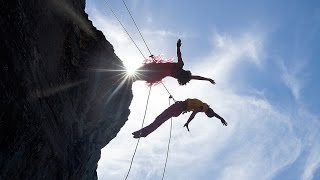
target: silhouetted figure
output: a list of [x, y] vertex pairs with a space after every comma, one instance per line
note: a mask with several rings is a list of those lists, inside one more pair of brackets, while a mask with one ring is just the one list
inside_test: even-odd
[[151, 84], [156, 83], [160, 81], [164, 78], [168, 76], [170, 76], [177, 79], [180, 85], [184, 85], [192, 79], [197, 80], [205, 80], [210, 82], [213, 84], [215, 84], [214, 80], [210, 78], [206, 78], [201, 76], [193, 75], [192, 75], [190, 71], [186, 70], [183, 69], [184, 64], [182, 58], [180, 49], [181, 45], [181, 41], [180, 38], [177, 42], [177, 51], [178, 63], [169, 62], [163, 63], [158, 63], [154, 62], [145, 64], [141, 67], [136, 70], [136, 74], [137, 74], [135, 78], [137, 80], [142, 80], [146, 81]]
[[213, 118], [211, 117], [216, 117], [221, 120], [221, 123], [226, 126], [227, 126], [227, 122], [220, 116], [216, 113], [205, 103], [197, 99], [187, 99], [184, 101], [178, 101], [172, 105], [164, 111], [149, 125], [137, 131], [133, 132], [134, 138], [145, 137], [147, 136], [155, 130], [162, 124], [167, 120], [173, 117], [177, 117], [182, 113], [188, 112], [192, 111], [192, 113], [187, 121], [184, 126], [185, 127], [189, 130], [188, 124], [194, 119], [195, 115], [199, 112], [204, 112], [208, 117]]

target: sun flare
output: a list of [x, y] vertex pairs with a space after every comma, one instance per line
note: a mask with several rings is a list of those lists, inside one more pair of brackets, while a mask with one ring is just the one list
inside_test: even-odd
[[130, 68], [126, 67], [126, 71], [129, 76], [134, 76], [136, 72], [136, 70], [137, 68], [128, 67]]
[[124, 64], [126, 71], [127, 75], [132, 76], [136, 75], [136, 71], [141, 65], [135, 62], [129, 62], [124, 63]]

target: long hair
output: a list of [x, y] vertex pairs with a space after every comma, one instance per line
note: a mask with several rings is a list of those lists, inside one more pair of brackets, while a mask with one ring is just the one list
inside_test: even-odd
[[186, 70], [183, 70], [182, 68], [178, 70], [177, 77], [178, 83], [181, 85], [185, 85], [190, 81], [192, 76], [190, 71]]

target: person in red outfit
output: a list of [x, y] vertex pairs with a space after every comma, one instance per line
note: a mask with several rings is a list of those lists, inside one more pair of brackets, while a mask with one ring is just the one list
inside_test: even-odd
[[213, 79], [195, 75], [192, 75], [190, 71], [186, 70], [183, 69], [184, 63], [182, 59], [180, 48], [181, 46], [181, 41], [182, 40], [178, 39], [177, 44], [177, 53], [178, 61], [177, 63], [169, 62], [161, 63], [153, 62], [144, 64], [144, 65], [136, 70], [136, 76], [133, 78], [136, 80], [143, 80], [148, 82], [146, 83], [153, 84], [159, 82], [164, 78], [168, 76], [172, 77], [177, 79], [179, 84], [181, 85], [185, 85], [187, 83], [192, 79], [197, 80], [205, 80], [210, 82], [215, 85], [215, 81]]
[[189, 124], [194, 118], [197, 113], [202, 112], [206, 114], [209, 118], [215, 117], [219, 119], [224, 126], [227, 126], [227, 122], [219, 115], [212, 110], [207, 104], [197, 99], [187, 99], [184, 101], [178, 101], [172, 105], [164, 111], [149, 125], [139, 130], [132, 133], [134, 138], [146, 137], [147, 136], [155, 130], [166, 121], [171, 118], [174, 117], [178, 117], [181, 113], [193, 111], [188, 120], [185, 124], [184, 127], [186, 127], [189, 132], [189, 128], [188, 126]]

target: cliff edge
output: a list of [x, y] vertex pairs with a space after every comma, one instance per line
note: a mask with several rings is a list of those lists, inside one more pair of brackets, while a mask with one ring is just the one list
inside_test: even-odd
[[97, 179], [96, 167], [100, 156], [100, 151], [109, 141], [115, 137], [128, 118], [130, 112], [129, 108], [132, 98], [131, 82], [120, 83], [119, 79], [121, 75], [119, 71], [101, 71], [97, 69], [106, 69], [121, 70], [122, 63], [114, 53], [113, 47], [105, 38], [103, 34], [94, 27], [85, 12], [85, 0], [50, 0], [46, 1], [38, 0], [33, 1], [17, 0], [1, 1], [0, 36], [0, 80], [0, 179], [91, 179]]

